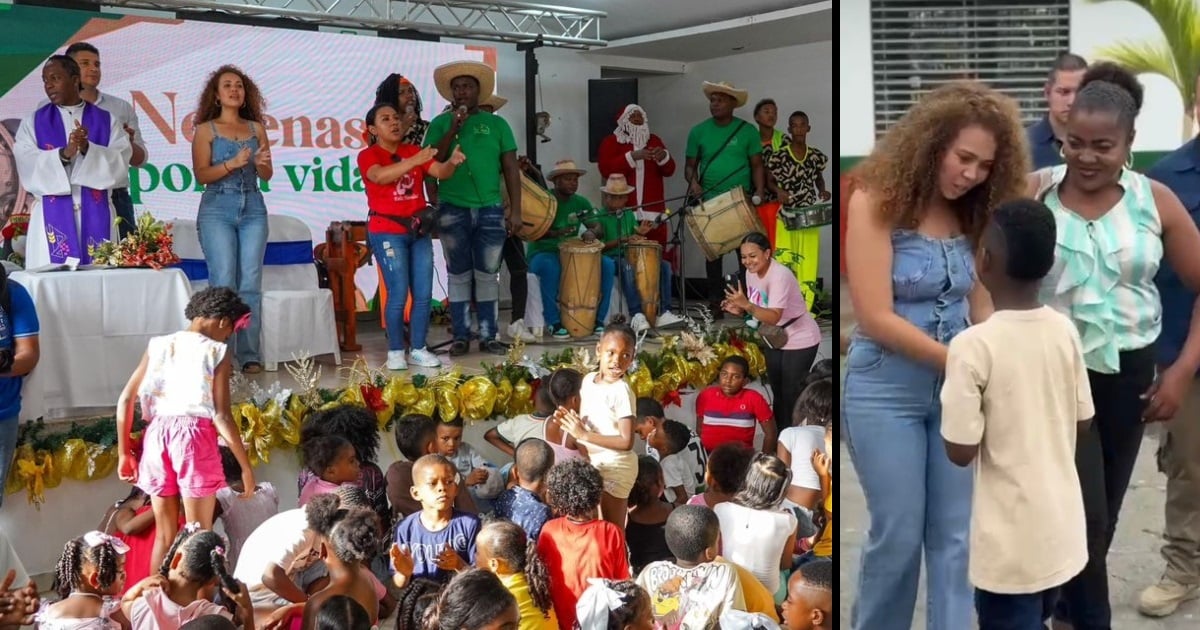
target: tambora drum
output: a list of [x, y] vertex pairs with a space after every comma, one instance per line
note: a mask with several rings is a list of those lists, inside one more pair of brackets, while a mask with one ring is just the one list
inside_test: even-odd
[[561, 271], [559, 305], [562, 324], [573, 338], [582, 338], [591, 335], [595, 326], [600, 298], [601, 275], [602, 271], [601, 258], [603, 245], [600, 241], [585, 242], [580, 239], [568, 239], [559, 244]]
[[740, 188], [735, 188], [687, 210], [686, 220], [689, 230], [709, 261], [717, 260], [721, 256], [738, 248], [743, 237], [752, 232], [765, 232], [757, 213], [747, 200], [744, 191]]
[[645, 317], [651, 326], [655, 325], [660, 301], [660, 264], [662, 257], [662, 246], [657, 242], [643, 238], [632, 238], [626, 246], [626, 256], [634, 271], [635, 284], [642, 301], [642, 310]]
[[[516, 231], [516, 236], [525, 241], [534, 241], [542, 238], [552, 225], [557, 209], [557, 201], [553, 194], [538, 185], [531, 179], [522, 173], [520, 175], [522, 187], [522, 202], [521, 215], [522, 223]], [[509, 202], [509, 197], [503, 176], [500, 183], [504, 204], [507, 208]]]
[[832, 203], [828, 202], [814, 205], [801, 207], [785, 207], [780, 210], [779, 215], [789, 230], [797, 230], [827, 225], [833, 223]]

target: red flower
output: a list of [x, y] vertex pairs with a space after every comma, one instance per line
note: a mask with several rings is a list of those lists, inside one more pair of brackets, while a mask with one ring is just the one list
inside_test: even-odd
[[387, 408], [386, 402], [382, 398], [382, 389], [369, 385], [362, 385], [360, 389], [362, 396], [367, 407], [373, 412], [379, 412]]
[[673, 405], [682, 407], [682, 403], [681, 396], [678, 390], [673, 390], [665, 393], [660, 401], [661, 404], [665, 407]]

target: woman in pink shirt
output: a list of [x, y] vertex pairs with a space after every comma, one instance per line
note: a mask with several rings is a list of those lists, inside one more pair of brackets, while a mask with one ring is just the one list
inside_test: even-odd
[[746, 267], [746, 287], [727, 287], [722, 309], [732, 314], [749, 316], [762, 324], [781, 326], [787, 333], [787, 342], [779, 349], [764, 348], [768, 380], [772, 393], [776, 427], [779, 432], [791, 425], [792, 410], [803, 386], [803, 380], [796, 376], [808, 373], [815, 359], [821, 339], [821, 333], [815, 320], [809, 312], [798, 281], [788, 268], [774, 260], [770, 242], [763, 233], [751, 233], [744, 237], [740, 246], [741, 263]]

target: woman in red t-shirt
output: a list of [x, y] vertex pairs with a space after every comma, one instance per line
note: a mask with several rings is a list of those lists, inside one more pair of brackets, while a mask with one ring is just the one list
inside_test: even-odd
[[368, 242], [379, 266], [389, 297], [385, 312], [389, 343], [387, 366], [390, 370], [406, 370], [404, 312], [410, 289], [412, 293], [410, 358], [414, 364], [424, 367], [440, 367], [441, 361], [426, 348], [432, 290], [433, 264], [432, 238], [427, 234], [420, 236], [418, 213], [427, 207], [424, 182], [426, 174], [441, 180], [450, 177], [466, 157], [457, 149], [446, 163], [435, 162], [436, 147], [422, 149], [415, 145], [403, 143], [400, 114], [393, 103], [377, 103], [366, 115], [368, 145], [357, 158], [368, 201]]

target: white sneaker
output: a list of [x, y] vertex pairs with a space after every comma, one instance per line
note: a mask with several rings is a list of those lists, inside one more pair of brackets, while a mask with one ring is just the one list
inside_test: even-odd
[[685, 321], [684, 318], [670, 311], [666, 311], [658, 315], [656, 322], [656, 328], [664, 328], [679, 324]]
[[515, 340], [519, 339], [532, 340], [532, 336], [526, 328], [523, 319], [518, 319], [510, 324], [507, 329], [508, 336]]
[[632, 319], [630, 325], [635, 333], [640, 333], [651, 328], [643, 313], [637, 313]]
[[387, 369], [395, 371], [404, 370], [408, 370], [408, 365], [405, 356], [405, 351], [401, 350], [388, 352], [386, 365]]
[[410, 352], [410, 359], [412, 363], [420, 367], [433, 368], [437, 368], [442, 366], [442, 362], [436, 355], [424, 348], [415, 349]]

